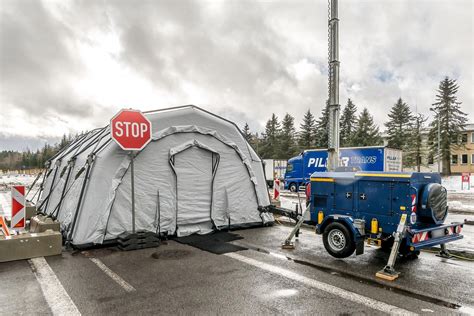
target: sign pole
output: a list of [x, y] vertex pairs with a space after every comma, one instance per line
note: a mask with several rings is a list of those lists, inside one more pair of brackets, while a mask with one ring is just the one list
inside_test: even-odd
[[135, 234], [135, 197], [134, 178], [134, 157], [135, 155], [133, 151], [130, 152], [131, 158], [131, 189], [132, 209], [132, 233]]
[[136, 227], [135, 190], [135, 186], [134, 182], [135, 178], [134, 165], [134, 159], [138, 152], [144, 148], [152, 140], [152, 124], [140, 111], [131, 109], [123, 109], [112, 118], [110, 122], [110, 128], [111, 138], [124, 150], [130, 155], [131, 194], [132, 214], [132, 231], [129, 235], [135, 235], [130, 238], [136, 238]]

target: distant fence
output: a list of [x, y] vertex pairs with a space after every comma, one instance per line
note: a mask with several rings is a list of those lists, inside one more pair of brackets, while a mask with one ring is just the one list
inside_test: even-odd
[[36, 175], [43, 171], [45, 169], [37, 168], [33, 168], [31, 169], [27, 169], [9, 170], [0, 170], [0, 175]]

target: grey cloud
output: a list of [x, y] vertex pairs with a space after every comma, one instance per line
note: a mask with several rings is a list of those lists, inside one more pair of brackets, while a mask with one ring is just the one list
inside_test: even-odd
[[73, 32], [53, 16], [40, 1], [28, 0], [2, 1], [0, 21], [0, 57], [1, 95], [2, 105], [10, 103], [24, 110], [26, 115], [46, 115], [57, 112], [64, 114], [86, 116], [91, 112], [91, 105], [85, 104], [78, 106], [81, 98], [73, 93], [74, 82], [81, 72], [81, 62], [74, 56], [73, 37]]
[[[116, 35], [120, 49], [109, 56], [124, 68], [149, 82], [157, 95], [148, 101], [145, 109], [168, 106], [160, 98], [175, 100], [169, 106], [191, 103], [205, 107], [237, 122], [241, 126], [246, 120], [254, 130], [262, 130], [266, 119], [274, 112], [281, 118], [287, 112], [294, 115], [298, 126], [305, 110], [310, 108], [318, 117], [327, 97], [327, 2], [296, 0], [266, 1], [193, 1], [189, 0], [133, 1], [119, 0], [89, 1], [65, 1], [56, 7], [34, 0], [3, 0], [0, 10], [0, 100], [2, 108], [9, 105], [28, 113], [30, 121], [40, 122], [42, 118], [52, 125], [56, 117], [65, 120], [83, 118], [92, 124], [103, 125], [120, 105], [108, 104], [78, 93], [74, 88], [77, 81], [88, 79], [87, 68], [77, 49], [83, 43], [95, 48], [100, 40], [88, 35], [98, 32]], [[461, 86], [459, 98], [464, 102], [465, 110], [470, 108], [474, 99], [472, 89], [473, 84], [472, 5], [470, 1], [423, 1], [344, 1], [340, 6], [341, 104], [349, 97], [361, 108], [367, 106], [382, 127], [388, 109], [401, 95], [410, 104], [425, 112], [433, 101], [435, 89], [445, 74], [458, 78]], [[305, 59], [311, 68], [303, 78], [299, 78], [291, 68]], [[199, 89], [206, 101], [202, 104], [189, 98], [187, 89], [190, 84]]]

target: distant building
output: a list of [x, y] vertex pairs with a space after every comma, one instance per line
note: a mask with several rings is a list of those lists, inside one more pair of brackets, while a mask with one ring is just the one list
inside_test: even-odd
[[474, 124], [468, 124], [465, 129], [461, 134], [461, 142], [463, 146], [457, 148], [453, 148], [451, 152], [451, 172], [456, 173], [469, 172], [474, 173]]
[[[465, 130], [460, 133], [461, 146], [452, 146], [451, 151], [451, 158], [450, 160], [452, 173], [458, 173], [467, 172], [474, 173], [474, 122], [466, 125]], [[421, 163], [421, 172], [438, 172], [438, 164], [437, 157], [430, 154], [430, 144], [428, 138], [429, 129], [427, 127], [422, 133], [423, 150], [425, 154]], [[384, 133], [382, 136], [384, 141], [384, 145], [387, 146], [388, 142], [388, 135]], [[404, 171], [416, 171], [416, 166], [412, 167], [404, 167]], [[440, 161], [440, 166], [439, 170], [442, 170], [442, 161]]]

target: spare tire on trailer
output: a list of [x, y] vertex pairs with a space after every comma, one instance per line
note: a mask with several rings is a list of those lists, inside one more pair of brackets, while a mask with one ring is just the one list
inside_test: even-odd
[[426, 223], [442, 224], [444, 221], [448, 213], [447, 196], [447, 191], [441, 184], [435, 183], [428, 183], [424, 188], [421, 195], [421, 208], [419, 212], [419, 220]]

